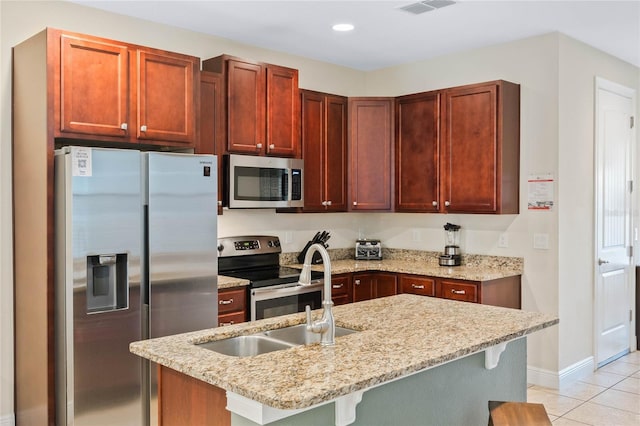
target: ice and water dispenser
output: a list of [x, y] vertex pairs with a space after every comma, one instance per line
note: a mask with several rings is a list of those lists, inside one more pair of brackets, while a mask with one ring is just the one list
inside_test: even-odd
[[128, 308], [128, 294], [127, 253], [120, 253], [118, 254], [109, 254], [93, 255], [87, 256], [87, 313], [96, 313]]

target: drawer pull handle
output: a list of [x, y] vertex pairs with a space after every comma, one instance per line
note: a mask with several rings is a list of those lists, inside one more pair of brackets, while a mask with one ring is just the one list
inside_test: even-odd
[[345, 285], [343, 284], [334, 284], [333, 283], [332, 288], [337, 289], [341, 288]]
[[423, 285], [411, 284], [412, 288], [417, 289], [423, 289], [426, 287]]
[[226, 326], [233, 325], [234, 323], [234, 321], [229, 321], [231, 322], [222, 322], [218, 325], [221, 326]]
[[225, 300], [220, 300], [219, 303], [221, 305], [227, 305], [232, 304], [234, 300], [233, 299], [232, 297], [231, 299]]
[[465, 295], [466, 293], [466, 291], [464, 290], [457, 290], [453, 289], [450, 291], [454, 294], [461, 295]]

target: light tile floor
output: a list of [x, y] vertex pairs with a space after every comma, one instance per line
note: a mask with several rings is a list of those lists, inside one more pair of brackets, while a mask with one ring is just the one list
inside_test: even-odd
[[528, 387], [527, 394], [528, 402], [544, 404], [546, 410], [554, 426], [586, 425], [603, 426], [640, 426], [640, 351], [635, 351], [601, 368], [587, 377], [560, 389], [552, 389], [534, 385]]

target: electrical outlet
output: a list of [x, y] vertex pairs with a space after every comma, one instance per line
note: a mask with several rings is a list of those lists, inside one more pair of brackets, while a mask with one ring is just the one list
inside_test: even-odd
[[503, 248], [507, 248], [508, 246], [508, 234], [506, 233], [501, 233], [498, 240], [498, 247]]
[[545, 233], [546, 234], [534, 234], [533, 237], [533, 248], [536, 249], [541, 249], [545, 250], [549, 249], [549, 235]]
[[292, 232], [290, 231], [286, 231], [284, 240], [285, 244], [289, 244], [292, 243]]
[[412, 241], [415, 242], [420, 242], [421, 240], [421, 235], [420, 230], [416, 229], [413, 229], [412, 232]]

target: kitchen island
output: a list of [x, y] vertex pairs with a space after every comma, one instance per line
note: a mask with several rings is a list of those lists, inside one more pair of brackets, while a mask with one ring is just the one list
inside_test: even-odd
[[[304, 314], [294, 314], [241, 324], [132, 343], [131, 352], [155, 362], [174, 379], [184, 378], [180, 386], [196, 383], [211, 391], [211, 401], [219, 401], [217, 416], [221, 418], [225, 395], [231, 424], [359, 424], [412, 424], [420, 419], [420, 424], [488, 424], [487, 400], [525, 401], [526, 394], [526, 335], [556, 324], [559, 320], [551, 315], [403, 294], [335, 307], [334, 312], [337, 326], [355, 329], [359, 332], [336, 338], [336, 345], [328, 347], [313, 344], [242, 358], [227, 356], [197, 346], [195, 344], [304, 323]], [[184, 391], [180, 402], [161, 400], [164, 392], [160, 389], [160, 418], [164, 405], [195, 411], [199, 402], [212, 409], [206, 398], [188, 402]], [[161, 371], [161, 386], [172, 386], [171, 381], [163, 381]]]

